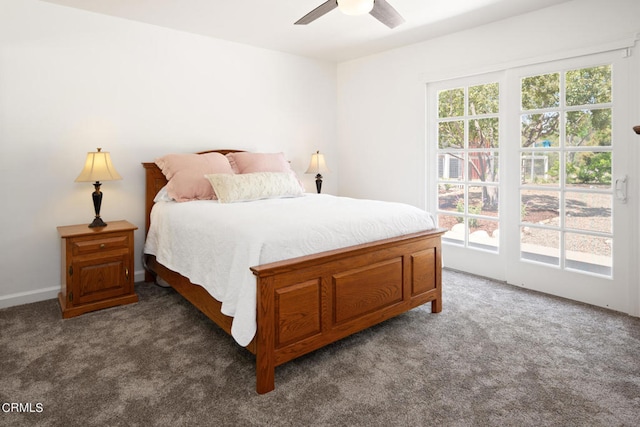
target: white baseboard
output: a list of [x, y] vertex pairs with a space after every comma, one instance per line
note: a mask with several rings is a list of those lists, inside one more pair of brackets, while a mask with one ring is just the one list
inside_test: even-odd
[[46, 300], [57, 298], [58, 293], [60, 292], [60, 286], [56, 286], [36, 290], [11, 294], [3, 296], [0, 296], [0, 309], [15, 306]]
[[144, 268], [143, 270], [137, 271], [134, 274], [134, 280], [136, 283], [141, 282], [143, 282], [145, 277], [145, 273]]
[[[57, 298], [58, 294], [60, 291], [60, 286], [53, 286], [55, 287], [50, 287], [23, 292], [0, 296], [0, 309], [26, 304]], [[134, 279], [136, 283], [144, 280], [144, 270], [135, 271]]]

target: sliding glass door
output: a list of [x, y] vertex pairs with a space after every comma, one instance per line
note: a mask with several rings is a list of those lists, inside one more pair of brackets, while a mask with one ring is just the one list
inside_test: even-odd
[[631, 139], [628, 112], [628, 65], [621, 52], [616, 52], [526, 67], [508, 72], [508, 79], [518, 97], [508, 98], [506, 119], [511, 125], [507, 133], [510, 143], [505, 155], [509, 157], [506, 172], [517, 179], [509, 180], [506, 190], [511, 197], [508, 227], [513, 231], [505, 244], [514, 249], [508, 252], [506, 278], [510, 283], [593, 304], [627, 312], [630, 282], [629, 267], [631, 248], [630, 231], [630, 209], [627, 202], [627, 185], [629, 150]]
[[447, 266], [508, 281], [513, 284], [626, 312], [629, 294], [630, 212], [626, 199], [630, 132], [627, 93], [628, 66], [619, 52], [506, 70], [502, 73], [429, 85], [431, 164], [437, 172], [432, 186], [439, 225], [449, 230], [444, 237], [444, 262]]

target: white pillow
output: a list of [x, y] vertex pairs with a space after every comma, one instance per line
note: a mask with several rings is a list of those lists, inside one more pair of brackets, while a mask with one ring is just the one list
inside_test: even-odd
[[257, 173], [235, 174], [209, 174], [204, 176], [209, 180], [220, 203], [228, 203], [244, 201], [249, 201], [272, 198], [300, 196], [303, 192], [299, 182], [294, 174], [289, 172], [255, 172]]
[[169, 202], [176, 201], [168, 194], [167, 185], [166, 185], [161, 188], [157, 194], [154, 199], [154, 203], [163, 202]]

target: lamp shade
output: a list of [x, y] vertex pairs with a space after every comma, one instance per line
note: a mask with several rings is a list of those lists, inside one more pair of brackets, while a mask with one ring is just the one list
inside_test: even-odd
[[312, 154], [311, 160], [309, 165], [305, 173], [308, 174], [322, 174], [330, 172], [330, 171], [326, 164], [325, 159], [323, 154], [320, 154], [318, 150], [316, 153]]
[[74, 182], [92, 182], [118, 180], [122, 179], [112, 164], [109, 152], [103, 152], [98, 147], [96, 152], [89, 152], [87, 155], [84, 168]]
[[338, 7], [341, 12], [347, 15], [363, 15], [369, 13], [373, 9], [374, 5], [374, 0], [338, 0]]

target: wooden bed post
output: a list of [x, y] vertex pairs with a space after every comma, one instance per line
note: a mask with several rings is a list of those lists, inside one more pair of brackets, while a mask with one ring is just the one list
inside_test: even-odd
[[273, 275], [266, 278], [256, 277], [257, 307], [256, 357], [256, 389], [257, 393], [262, 394], [272, 391], [275, 387], [275, 297]]

